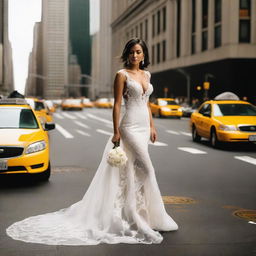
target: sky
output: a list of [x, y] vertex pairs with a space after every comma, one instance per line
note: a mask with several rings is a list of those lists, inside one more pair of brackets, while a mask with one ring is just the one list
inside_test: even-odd
[[[33, 38], [33, 30], [35, 22], [41, 21], [41, 0], [9, 0], [9, 37], [12, 47], [13, 59], [14, 79], [15, 89], [19, 91], [20, 93], [24, 93], [25, 85], [27, 76], [28, 68], [28, 62], [29, 54], [32, 50]], [[96, 32], [99, 28], [99, 0], [90, 0], [90, 33], [92, 34]]]

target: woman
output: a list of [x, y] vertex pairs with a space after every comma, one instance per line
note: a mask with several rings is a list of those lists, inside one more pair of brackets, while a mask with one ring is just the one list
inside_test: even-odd
[[[113, 244], [118, 243], [143, 243], [148, 244], [161, 242], [163, 238], [158, 231], [170, 231], [179, 229], [177, 225], [165, 210], [155, 176], [154, 170], [148, 152], [149, 138], [154, 143], [156, 139], [156, 131], [154, 127], [151, 113], [148, 103], [148, 99], [153, 90], [150, 80], [150, 73], [143, 69], [149, 65], [148, 51], [145, 43], [139, 39], [132, 39], [126, 45], [123, 51], [122, 58], [125, 68], [117, 72], [114, 84], [114, 91], [115, 101], [113, 111], [114, 134], [107, 144], [99, 167], [89, 187], [82, 200], [65, 209], [55, 212], [31, 217], [11, 225], [7, 230], [7, 234], [15, 239], [30, 242], [57, 245], [89, 245], [103, 243]], [[111, 140], [114, 144], [120, 142], [122, 147], [127, 154], [128, 160], [124, 167], [112, 167], [106, 162], [107, 155], [112, 146]], [[126, 110], [119, 126], [121, 102], [123, 95], [125, 102]]]

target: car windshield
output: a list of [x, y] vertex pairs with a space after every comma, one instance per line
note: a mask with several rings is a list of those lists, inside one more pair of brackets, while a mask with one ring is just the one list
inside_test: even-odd
[[106, 98], [102, 98], [97, 100], [98, 102], [102, 102], [103, 103], [108, 102], [108, 99]]
[[178, 105], [175, 101], [171, 100], [158, 100], [158, 104], [159, 106], [174, 105]]
[[81, 104], [81, 100], [79, 99], [67, 99], [69, 100], [65, 100], [64, 103], [65, 104], [72, 104], [77, 105]]
[[233, 104], [214, 104], [213, 111], [214, 116], [256, 116], [256, 107], [252, 106], [254, 105], [244, 104], [235, 103]]
[[35, 101], [35, 110], [39, 111], [43, 109], [45, 109], [45, 107], [43, 103], [44, 102], [39, 102]]
[[0, 120], [1, 120], [0, 124], [0, 128], [3, 129], [9, 128], [18, 129], [35, 129], [39, 128], [37, 121], [31, 109], [11, 108], [0, 108]]

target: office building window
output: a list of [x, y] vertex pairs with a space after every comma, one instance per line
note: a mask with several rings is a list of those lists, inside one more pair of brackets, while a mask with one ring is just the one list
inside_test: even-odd
[[152, 49], [152, 65], [156, 64], [155, 63], [155, 47], [153, 44]]
[[152, 19], [152, 37], [156, 36], [155, 35], [155, 14], [153, 14]]
[[160, 63], [160, 43], [157, 43], [157, 63]]
[[249, 0], [240, 0], [239, 20], [239, 42], [244, 43], [250, 43], [251, 31], [250, 33], [251, 27], [251, 1]]
[[166, 59], [166, 40], [162, 41], [162, 61], [164, 62]]
[[215, 12], [214, 22], [215, 20], [214, 29], [214, 47], [216, 48], [221, 46], [221, 19], [221, 9], [222, 1], [220, 0], [215, 0], [214, 6], [215, 8], [214, 14]]
[[160, 9], [157, 13], [157, 34], [160, 34], [161, 28], [161, 20]]
[[131, 32], [131, 38], [135, 37], [134, 36], [134, 29], [132, 29]]
[[176, 32], [176, 53], [177, 59], [180, 55], [180, 27], [181, 11], [181, 1], [179, 0], [177, 0], [177, 20], [176, 25], [177, 23]]
[[203, 31], [202, 36], [202, 51], [208, 50], [207, 49], [208, 35], [208, 31]]
[[143, 23], [140, 23], [140, 38], [143, 39]]
[[137, 39], [138, 35], [138, 26], [136, 26], [135, 31], [135, 36]]
[[196, 25], [195, 27], [196, 19], [196, 0], [192, 0], [192, 23], [191, 21], [192, 29], [191, 44], [191, 54], [194, 54], [195, 52], [195, 47], [196, 31]]
[[148, 21], [146, 18], [145, 23], [145, 39], [147, 42], [148, 38]]
[[166, 8], [165, 6], [162, 10], [163, 24], [163, 31], [166, 31]]
[[208, 0], [202, 0], [202, 51], [203, 51], [207, 50], [208, 46]]

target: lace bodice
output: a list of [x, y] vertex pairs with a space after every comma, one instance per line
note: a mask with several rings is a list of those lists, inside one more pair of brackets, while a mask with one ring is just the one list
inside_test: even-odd
[[150, 78], [151, 76], [149, 71], [144, 71], [146, 75], [148, 81], [147, 82], [147, 88], [145, 88], [145, 92], [141, 83], [133, 79], [125, 69], [122, 69], [118, 71], [118, 73], [122, 73], [126, 78], [126, 85], [125, 90], [123, 95], [126, 107], [128, 107], [134, 105], [145, 105], [148, 101], [149, 97], [152, 93], [153, 91], [153, 87], [151, 83], [150, 82]]

